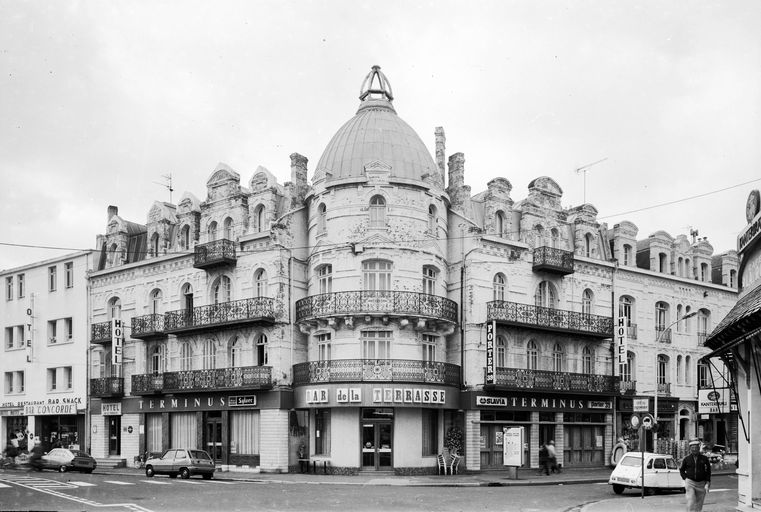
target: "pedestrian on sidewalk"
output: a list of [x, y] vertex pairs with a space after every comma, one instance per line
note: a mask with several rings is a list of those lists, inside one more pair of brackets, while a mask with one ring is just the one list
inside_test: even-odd
[[557, 464], [557, 456], [555, 448], [554, 440], [550, 440], [547, 445], [548, 459], [548, 465], [552, 473], [561, 472]]
[[539, 463], [540, 467], [539, 474], [549, 475], [549, 459], [548, 444], [543, 444], [539, 450]]
[[711, 466], [707, 457], [700, 452], [700, 444], [699, 440], [695, 439], [689, 442], [690, 454], [683, 459], [680, 468], [680, 474], [684, 481], [685, 485], [685, 490], [688, 512], [702, 512], [705, 497], [709, 490], [711, 477]]

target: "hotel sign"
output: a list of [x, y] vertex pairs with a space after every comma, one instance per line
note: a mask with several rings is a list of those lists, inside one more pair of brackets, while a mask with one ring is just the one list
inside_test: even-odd
[[112, 415], [117, 416], [122, 414], [121, 402], [114, 403], [101, 403], [101, 414], [104, 416], [110, 416]]

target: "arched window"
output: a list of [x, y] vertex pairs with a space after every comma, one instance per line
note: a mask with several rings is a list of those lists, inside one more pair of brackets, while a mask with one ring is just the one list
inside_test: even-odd
[[150, 246], [150, 255], [151, 257], [155, 257], [159, 256], [159, 235], [158, 233], [154, 233], [151, 237]]
[[554, 248], [559, 248], [560, 241], [559, 238], [559, 232], [556, 228], [552, 228], [551, 231], [551, 247]]
[[202, 369], [214, 369], [216, 366], [216, 348], [214, 340], [210, 339], [204, 340], [202, 351]]
[[323, 202], [318, 206], [317, 223], [317, 234], [326, 232], [326, 206]]
[[154, 289], [150, 295], [150, 314], [157, 315], [161, 314], [162, 305], [162, 301], [163, 295], [160, 289]]
[[564, 353], [562, 345], [558, 343], [556, 343], [553, 348], [552, 363], [552, 370], [556, 372], [560, 372], [564, 371]]
[[180, 243], [183, 250], [188, 250], [190, 247], [190, 226], [184, 225], [181, 231]]
[[737, 271], [735, 270], [730, 270], [729, 275], [729, 287], [734, 288], [736, 287]]
[[166, 371], [166, 349], [164, 343], [153, 346], [149, 348], [149, 373], [156, 375]]
[[387, 291], [391, 289], [391, 275], [392, 265], [390, 261], [380, 260], [367, 260], [362, 263], [363, 274], [364, 290], [369, 291]]
[[588, 346], [583, 348], [582, 357], [582, 373], [589, 375], [595, 374], [594, 361], [594, 353], [593, 349]]
[[504, 301], [505, 299], [506, 279], [503, 273], [498, 273], [494, 276], [493, 285], [493, 301]]
[[266, 366], [268, 363], [268, 339], [266, 335], [262, 334], [257, 338], [256, 346], [257, 344], [257, 366]]
[[684, 327], [684, 322], [680, 320], [683, 318], [683, 306], [679, 303], [676, 308], [676, 319], [679, 320], [676, 325], [676, 328], [677, 332], [682, 332]]
[[503, 211], [500, 210], [495, 213], [495, 231], [496, 235], [500, 237], [504, 237], [506, 233], [505, 232], [506, 228], [505, 215]]
[[[668, 356], [660, 353], [657, 357], [657, 383], [660, 387], [665, 386], [668, 381]], [[663, 391], [661, 388], [659, 391]]]
[[428, 230], [430, 235], [436, 237], [438, 233], [438, 224], [437, 209], [435, 205], [429, 205], [428, 212]]
[[557, 297], [554, 286], [549, 281], [542, 281], [537, 288], [535, 294], [535, 305], [540, 307], [555, 308], [557, 304]]
[[254, 228], [255, 232], [263, 232], [265, 229], [265, 209], [264, 205], [259, 204], [255, 209], [253, 218]]
[[234, 227], [232, 218], [227, 217], [224, 222], [224, 238], [228, 240], [234, 240]]
[[709, 331], [709, 320], [710, 314], [708, 310], [704, 309], [700, 309], [696, 318], [697, 322], [697, 331], [698, 341], [701, 346], [706, 340], [707, 335]]
[[371, 197], [369, 208], [370, 217], [369, 220], [369, 226], [373, 228], [380, 228], [386, 226], [386, 203], [383, 196], [378, 195]]
[[318, 266], [316, 273], [318, 278], [319, 292], [321, 294], [332, 293], [332, 265], [328, 264]]
[[116, 319], [121, 319], [121, 310], [122, 308], [121, 301], [118, 297], [114, 297], [109, 300], [108, 305], [108, 316], [109, 320]]
[[593, 254], [593, 239], [592, 235], [588, 233], [588, 234], [585, 235], [584, 240], [584, 255], [589, 258], [591, 258]]
[[540, 247], [545, 245], [544, 242], [544, 228], [540, 225], [536, 225], [534, 228], [534, 233], [535, 247]]
[[528, 370], [538, 370], [538, 349], [536, 343], [532, 340], [527, 343], [526, 362], [527, 366], [526, 366]]
[[628, 327], [632, 325], [632, 320], [634, 317], [634, 302], [632, 298], [628, 296], [621, 296], [619, 300], [619, 317], [626, 318], [626, 326]]
[[667, 265], [668, 260], [667, 259], [667, 254], [663, 253], [659, 253], [658, 258], [658, 271], [662, 273], [666, 273], [668, 272]]
[[212, 242], [217, 240], [217, 221], [213, 221], [209, 224], [207, 232], [208, 236], [208, 241]]
[[676, 380], [677, 384], [682, 384], [683, 380], [682, 356], [678, 354], [676, 361]]
[[[691, 331], [691, 320], [689, 319], [685, 319], [687, 320], [683, 320], [684, 328], [684, 332], [689, 334]], [[691, 306], [686, 306], [685, 309], [685, 315], [683, 316], [687, 316], [691, 311]]]
[[630, 245], [626, 244], [623, 246], [624, 256], [624, 260], [623, 264], [626, 266], [629, 266], [633, 264], [632, 253], [632, 246]]
[[685, 277], [692, 279], [693, 277], [693, 270], [692, 268], [690, 259], [686, 258], [685, 261]]
[[582, 314], [591, 315], [592, 311], [592, 307], [594, 298], [593, 292], [589, 289], [585, 289], [582, 295]]
[[691, 385], [692, 379], [691, 380], [692, 370], [692, 364], [691, 357], [692, 356], [688, 355], [685, 358], [685, 384], [687, 385]]
[[423, 267], [423, 283], [422, 281], [423, 293], [429, 295], [436, 295], [436, 288], [437, 276], [438, 272], [436, 268], [432, 266], [427, 265]]
[[242, 343], [238, 337], [236, 337], [230, 342], [228, 350], [228, 361], [229, 367], [238, 367], [242, 366]]
[[668, 323], [668, 310], [669, 308], [667, 303], [661, 301], [657, 301], [655, 307], [655, 325], [656, 333], [659, 333], [665, 330]]
[[231, 295], [231, 281], [229, 277], [222, 275], [216, 282], [213, 288], [213, 296], [214, 304], [217, 304], [229, 302], [232, 300]]
[[182, 371], [188, 371], [193, 369], [192, 358], [192, 347], [189, 341], [184, 341], [180, 343], [180, 357], [179, 355], [180, 368], [178, 368]]
[[684, 261], [683, 257], [679, 256], [677, 262], [677, 275], [681, 277], [684, 277]]
[[254, 275], [254, 289], [255, 297], [266, 297], [268, 284], [266, 271], [263, 269], [258, 269]]
[[192, 310], [194, 306], [193, 293], [192, 286], [188, 283], [183, 285], [181, 292], [182, 298], [182, 305], [184, 310]]
[[119, 257], [118, 247], [115, 243], [110, 246], [109, 251], [109, 255], [108, 259], [111, 266], [117, 265], [118, 261], [118, 255]]
[[507, 366], [506, 361], [506, 353], [507, 345], [504, 336], [499, 335], [496, 339], [496, 366], [502, 368]]

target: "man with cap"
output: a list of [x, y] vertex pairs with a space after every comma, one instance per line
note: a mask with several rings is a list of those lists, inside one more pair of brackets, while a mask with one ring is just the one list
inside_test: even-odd
[[711, 476], [711, 467], [708, 458], [700, 452], [700, 444], [699, 440], [695, 439], [689, 442], [690, 454], [683, 459], [680, 468], [680, 474], [684, 481], [686, 494], [688, 512], [702, 512], [704, 500], [709, 489]]

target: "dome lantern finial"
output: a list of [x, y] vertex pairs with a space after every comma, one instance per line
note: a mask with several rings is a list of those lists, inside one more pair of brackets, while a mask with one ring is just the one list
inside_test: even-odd
[[374, 65], [364, 80], [361, 87], [359, 99], [362, 101], [384, 99], [390, 102], [393, 101], [393, 96], [391, 86], [387, 78], [380, 70], [380, 66]]

